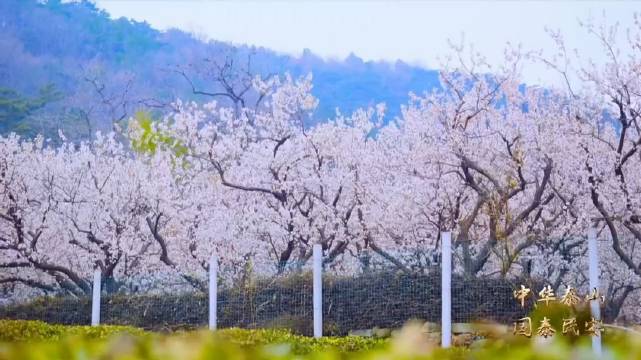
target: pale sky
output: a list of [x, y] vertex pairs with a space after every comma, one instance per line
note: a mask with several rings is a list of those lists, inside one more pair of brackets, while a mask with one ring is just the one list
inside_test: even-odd
[[[448, 46], [448, 39], [459, 42], [462, 36], [493, 63], [500, 63], [506, 42], [521, 44], [528, 49], [551, 49], [552, 43], [543, 28], [560, 29], [571, 47], [579, 47], [584, 53], [598, 61], [601, 54], [593, 41], [589, 42], [584, 30], [578, 25], [578, 19], [594, 18], [600, 21], [604, 17], [610, 23], [619, 22], [622, 27], [632, 26], [634, 11], [641, 11], [641, 2], [627, 1], [538, 1], [519, 2], [497, 1], [318, 1], [261, 1], [131, 0], [96, 0], [97, 6], [104, 9], [114, 17], [123, 16], [150, 23], [153, 27], [161, 30], [173, 27], [192, 32], [202, 37], [234, 43], [262, 46], [284, 53], [298, 55], [306, 48], [325, 58], [346, 58], [351, 52], [366, 60], [398, 60], [431, 68], [438, 68], [440, 58], [451, 52]], [[528, 83], [548, 83], [550, 75], [542, 69], [527, 68], [523, 75]]]

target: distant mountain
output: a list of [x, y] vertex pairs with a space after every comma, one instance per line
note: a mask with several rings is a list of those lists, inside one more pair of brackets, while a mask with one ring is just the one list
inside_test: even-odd
[[0, 132], [17, 131], [30, 135], [61, 127], [80, 136], [95, 130], [108, 128], [109, 122], [129, 115], [139, 107], [159, 108], [177, 98], [202, 100], [206, 97], [193, 94], [191, 86], [179, 71], [187, 73], [197, 88], [206, 89], [214, 86], [207, 68], [214, 61], [220, 64], [230, 59], [243, 64], [251, 57], [251, 71], [256, 74], [285, 73], [300, 76], [312, 72], [314, 77], [314, 93], [320, 101], [316, 122], [334, 116], [336, 107], [344, 113], [380, 102], [387, 103], [389, 119], [398, 114], [410, 91], [420, 93], [438, 86], [438, 72], [401, 63], [367, 62], [353, 55], [342, 61], [324, 60], [306, 49], [300, 57], [282, 55], [268, 49], [244, 46], [236, 47], [224, 42], [199, 40], [190, 34], [176, 29], [162, 32], [152, 28], [147, 24], [123, 18], [112, 19], [90, 1], [66, 2], [59, 0], [40, 1], [32, 0], [1, 0], [0, 5]]

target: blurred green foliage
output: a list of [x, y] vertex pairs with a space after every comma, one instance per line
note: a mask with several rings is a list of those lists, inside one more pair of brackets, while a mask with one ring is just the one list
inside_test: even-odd
[[142, 335], [146, 333], [142, 330], [137, 328], [125, 326], [101, 326], [97, 327], [87, 326], [70, 326], [49, 324], [41, 321], [7, 320], [0, 320], [0, 342], [21, 342], [30, 341], [59, 340], [66, 337], [73, 336], [77, 336], [89, 339], [103, 339], [115, 334], [124, 333], [128, 333], [134, 335]]
[[180, 158], [187, 154], [188, 149], [170, 134], [157, 129], [153, 127], [154, 120], [149, 112], [140, 110], [136, 114], [129, 126], [133, 126], [139, 130], [136, 134], [136, 136], [130, 139], [132, 148], [139, 153], [154, 154], [160, 146], [171, 150], [176, 158]]
[[[190, 360], [219, 359], [242, 360], [248, 359], [269, 360], [292, 359], [336, 360], [345, 359], [380, 360], [385, 359], [398, 360], [421, 359], [429, 360], [480, 359], [543, 359], [547, 360], [564, 359], [595, 359], [591, 349], [589, 337], [583, 337], [575, 343], [564, 341], [558, 336], [546, 339], [538, 338], [529, 339], [509, 336], [469, 348], [442, 349], [429, 341], [418, 325], [407, 325], [390, 340], [357, 338], [353, 337], [316, 339], [298, 336], [282, 330], [250, 330], [232, 329], [220, 330], [214, 333], [207, 331], [181, 332], [170, 334], [147, 333], [134, 328], [105, 326], [97, 327], [65, 327], [25, 321], [0, 321], [0, 333], [2, 337], [0, 344], [0, 360], [81, 359], [164, 360], [179, 359]], [[631, 333], [613, 331], [605, 337], [604, 359], [641, 359], [641, 338]]]
[[250, 347], [263, 346], [277, 344], [287, 344], [288, 350], [297, 355], [315, 353], [332, 349], [342, 352], [356, 352], [381, 348], [388, 342], [384, 339], [368, 338], [351, 336], [345, 337], [324, 337], [319, 339], [292, 334], [290, 331], [281, 329], [265, 329], [251, 330], [232, 328], [218, 331], [216, 334], [217, 339], [245, 347]]
[[[235, 328], [230, 328], [217, 331], [213, 334], [205, 331], [206, 337], [211, 337], [217, 342], [227, 343], [244, 348], [253, 348], [276, 344], [287, 344], [289, 351], [296, 354], [306, 354], [333, 349], [340, 352], [354, 352], [379, 348], [383, 347], [388, 341], [381, 339], [354, 337], [325, 337], [318, 339], [293, 334], [291, 331], [282, 329], [259, 329], [251, 330]], [[0, 320], [0, 342], [23, 343], [62, 341], [73, 338], [79, 338], [83, 341], [90, 342], [96, 340], [104, 340], [119, 335], [125, 334], [135, 337], [138, 342], [144, 338], [162, 342], [165, 336], [133, 327], [105, 325], [99, 327], [54, 325], [39, 321], [11, 320]], [[195, 337], [199, 339], [198, 331], [172, 333], [174, 337], [188, 341]]]

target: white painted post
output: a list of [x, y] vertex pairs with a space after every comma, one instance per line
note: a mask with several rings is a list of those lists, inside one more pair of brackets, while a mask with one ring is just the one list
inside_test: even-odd
[[442, 260], [441, 258], [442, 266], [442, 317], [441, 322], [442, 330], [441, 328], [442, 338], [441, 343], [443, 348], [449, 348], [451, 345], [452, 334], [451, 333], [451, 282], [452, 260], [451, 237], [451, 232], [444, 232], [441, 234], [442, 248]]
[[100, 305], [101, 283], [101, 273], [100, 269], [96, 269], [93, 275], [92, 298], [92, 305], [91, 326], [98, 326], [100, 323]]
[[218, 263], [216, 255], [212, 255], [209, 262], [209, 330], [217, 330], [217, 277]]
[[322, 249], [320, 244], [314, 244], [313, 249], [313, 334], [316, 339], [322, 337]]
[[[599, 267], [598, 246], [595, 227], [591, 227], [588, 232], [588, 244], [589, 266], [589, 282], [590, 292], [594, 289], [599, 289]], [[592, 336], [592, 345], [594, 353], [597, 357], [601, 357], [602, 353], [602, 345], [600, 336]], [[601, 320], [600, 307], [600, 300], [597, 299], [590, 302], [592, 317], [597, 320]]]

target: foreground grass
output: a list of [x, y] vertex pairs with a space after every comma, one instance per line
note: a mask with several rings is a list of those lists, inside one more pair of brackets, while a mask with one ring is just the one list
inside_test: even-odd
[[[20, 349], [24, 351], [34, 348], [34, 344], [52, 354], [57, 347], [77, 347], [88, 354], [99, 354], [103, 351], [126, 344], [123, 348], [134, 348], [143, 349], [148, 346], [157, 347], [169, 346], [174, 347], [181, 343], [188, 344], [190, 348], [208, 348], [217, 346], [243, 349], [252, 352], [257, 349], [278, 349], [282, 351], [286, 346], [288, 354], [299, 355], [322, 352], [331, 350], [341, 353], [351, 353], [383, 348], [389, 341], [382, 339], [355, 337], [325, 337], [317, 339], [292, 334], [290, 331], [278, 329], [264, 329], [250, 330], [233, 328], [220, 330], [215, 332], [203, 331], [180, 332], [169, 335], [148, 332], [134, 327], [105, 325], [96, 327], [55, 325], [45, 323], [40, 321], [0, 320], [0, 343], [5, 343], [0, 348], [0, 360], [7, 349]], [[141, 359], [157, 359], [153, 357], [141, 357]], [[176, 359], [184, 358], [179, 355]]]
[[[34, 360], [53, 359], [86, 360], [90, 359], [137, 360], [199, 360], [212, 359], [249, 360], [311, 359], [330, 360], [348, 359], [379, 360], [387, 359], [396, 360], [423, 359], [427, 360], [508, 359], [543, 359], [547, 360], [564, 359], [593, 359], [589, 338], [571, 340], [561, 337], [546, 339], [505, 338], [492, 341], [473, 349], [459, 348], [444, 350], [428, 342], [418, 326], [407, 326], [391, 340], [369, 339], [352, 337], [316, 339], [298, 336], [282, 330], [252, 330], [230, 329], [215, 332], [199, 331], [170, 334], [152, 333], [129, 327], [107, 326], [96, 327], [51, 325], [35, 321], [0, 321], [0, 360]], [[604, 339], [605, 359], [641, 359], [641, 338], [623, 333], [611, 333]]]

